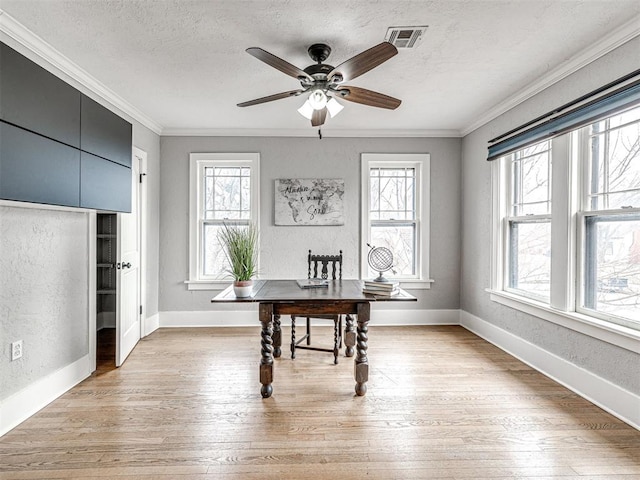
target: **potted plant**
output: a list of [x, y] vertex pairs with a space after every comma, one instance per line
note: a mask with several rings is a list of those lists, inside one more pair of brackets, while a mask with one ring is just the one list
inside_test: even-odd
[[245, 225], [224, 223], [218, 234], [218, 238], [222, 246], [229, 265], [225, 270], [234, 278], [234, 292], [237, 297], [247, 297], [251, 295], [253, 283], [252, 278], [257, 274], [258, 246], [258, 228], [253, 224]]

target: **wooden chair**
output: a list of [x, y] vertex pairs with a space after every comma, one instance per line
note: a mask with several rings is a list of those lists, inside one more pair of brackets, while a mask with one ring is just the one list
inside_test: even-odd
[[[295, 360], [295, 353], [296, 349], [302, 349], [331, 352], [334, 354], [334, 364], [338, 364], [338, 357], [339, 351], [342, 346], [342, 319], [341, 315], [328, 315], [319, 314], [306, 317], [306, 333], [303, 337], [296, 341], [295, 332], [295, 325], [296, 315], [291, 316], [292, 325], [291, 330], [292, 334], [291, 339], [291, 358]], [[308, 258], [308, 278], [337, 279], [342, 279], [342, 250], [336, 255], [313, 255], [309, 249]], [[326, 320], [332, 320], [334, 323], [334, 344], [333, 348], [324, 348], [311, 346], [311, 318]], [[307, 345], [299, 345], [305, 341]]]

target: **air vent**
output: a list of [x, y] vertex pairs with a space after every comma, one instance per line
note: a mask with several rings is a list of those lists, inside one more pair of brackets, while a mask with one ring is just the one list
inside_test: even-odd
[[384, 40], [399, 48], [414, 48], [419, 44], [424, 33], [425, 33], [428, 26], [423, 26], [411, 27], [389, 27]]

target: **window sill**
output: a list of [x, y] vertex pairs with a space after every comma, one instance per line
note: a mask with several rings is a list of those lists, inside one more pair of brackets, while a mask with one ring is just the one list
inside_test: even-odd
[[232, 284], [232, 280], [186, 280], [184, 282], [187, 287], [187, 290], [191, 291], [206, 290], [223, 290], [227, 287]]
[[430, 279], [425, 280], [421, 279], [397, 279], [400, 283], [400, 287], [407, 290], [411, 290], [430, 289], [432, 284], [436, 280]]
[[618, 325], [585, 315], [574, 312], [565, 312], [554, 309], [547, 305], [502, 291], [487, 290], [491, 300], [522, 312], [535, 316], [564, 327], [634, 352], [640, 354], [640, 331]]

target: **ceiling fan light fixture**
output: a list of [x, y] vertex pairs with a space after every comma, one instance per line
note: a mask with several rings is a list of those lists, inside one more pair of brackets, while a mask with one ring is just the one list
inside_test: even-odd
[[303, 116], [309, 120], [313, 119], [312, 118], [313, 112], [314, 110], [310, 103], [308, 99], [304, 102], [304, 103], [298, 110], [299, 113]]
[[311, 107], [315, 110], [321, 110], [326, 107], [328, 99], [326, 95], [323, 90], [319, 89], [314, 89], [311, 93], [308, 100]]
[[327, 110], [328, 110], [330, 115], [332, 118], [339, 114], [340, 112], [345, 107], [339, 103], [334, 97], [330, 98], [326, 105]]
[[[322, 63], [330, 55], [331, 49], [327, 44], [315, 44], [308, 48], [309, 55], [317, 64], [307, 66], [304, 70], [258, 47], [247, 48], [246, 52], [270, 66], [298, 80], [301, 84], [298, 89], [267, 96], [236, 104], [240, 108], [305, 94], [307, 98], [298, 110], [301, 115], [310, 120], [313, 128], [323, 126], [328, 114], [332, 117], [336, 116], [344, 107], [335, 99], [340, 98], [353, 103], [393, 110], [401, 104], [400, 100], [377, 92], [358, 87], [341, 85], [343, 82], [355, 79], [388, 60], [399, 52], [391, 42], [384, 41], [354, 56], [335, 67]], [[404, 39], [408, 32], [397, 34]]]

